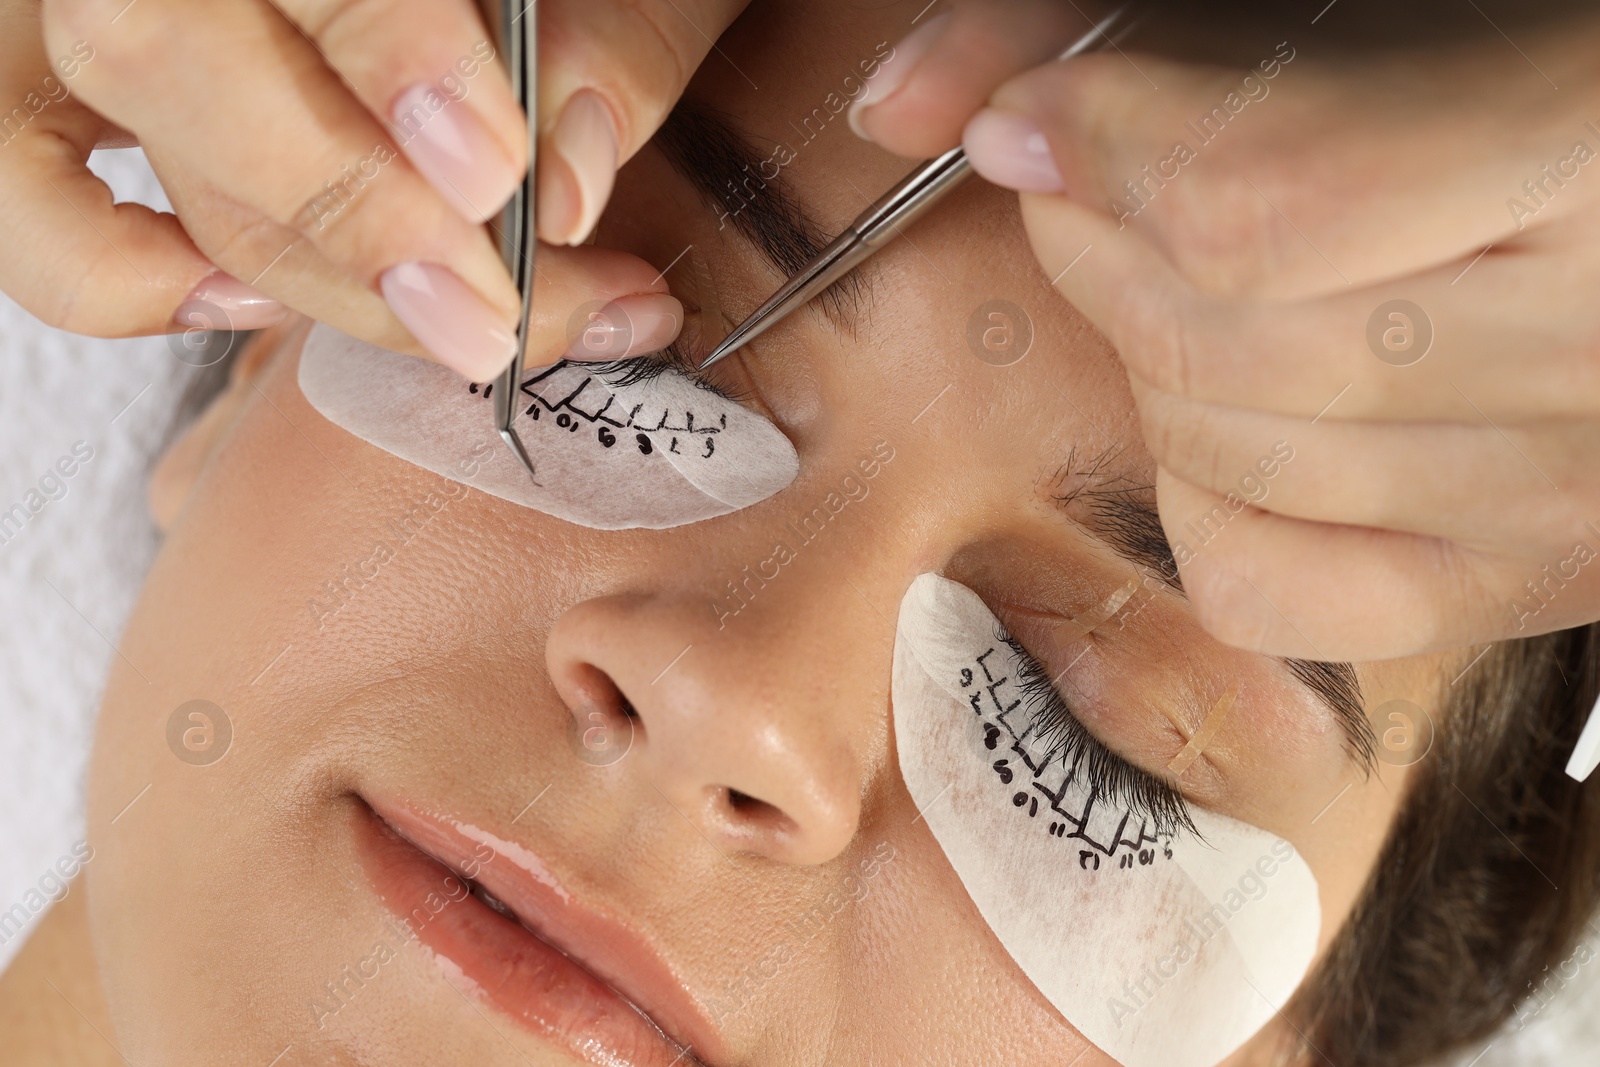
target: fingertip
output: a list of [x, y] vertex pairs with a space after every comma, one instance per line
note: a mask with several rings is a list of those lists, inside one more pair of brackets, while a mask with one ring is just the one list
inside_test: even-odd
[[279, 323], [288, 313], [288, 308], [277, 300], [219, 269], [207, 275], [189, 293], [174, 313], [172, 319], [174, 325], [186, 328], [221, 329], [240, 331], [260, 329]]
[[612, 110], [597, 91], [585, 88], [574, 92], [561, 111], [538, 163], [537, 223], [540, 237], [548, 243], [574, 246], [582, 244], [597, 223], [609, 199], [613, 187], [620, 154], [617, 126]]
[[[522, 177], [521, 165], [508, 156], [500, 140], [464, 98], [456, 99], [438, 84], [423, 82], [400, 91], [391, 106], [390, 119], [395, 137], [409, 161], [454, 209], [471, 223], [481, 223], [493, 217], [507, 203]], [[372, 158], [362, 160], [362, 168], [386, 161], [377, 152]]]
[[892, 47], [888, 56], [878, 62], [876, 72], [863, 79], [866, 88], [847, 110], [847, 122], [853, 132], [862, 139], [875, 141], [891, 132], [880, 118], [884, 113], [876, 106], [889, 100], [908, 82], [920, 62], [942, 36], [954, 13], [946, 12], [933, 17], [904, 37]]
[[393, 313], [435, 359], [473, 382], [489, 382], [505, 369], [515, 353], [516, 337], [514, 328], [507, 325], [498, 312], [449, 268], [439, 264], [410, 262], [391, 267], [380, 276], [380, 290]]
[[1064, 191], [1065, 183], [1053, 156], [1049, 142], [1041, 125], [1027, 114], [985, 107], [970, 119], [963, 132], [963, 144], [969, 160], [978, 174], [994, 184], [1021, 192], [1056, 193]]

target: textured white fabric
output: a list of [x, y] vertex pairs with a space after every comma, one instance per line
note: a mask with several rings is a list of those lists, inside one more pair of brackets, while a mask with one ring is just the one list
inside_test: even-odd
[[[21, 902], [84, 835], [82, 782], [94, 715], [120, 632], [158, 540], [143, 503], [148, 467], [172, 417], [174, 405], [194, 370], [174, 359], [162, 337], [109, 341], [78, 337], [50, 329], [0, 294], [0, 512], [21, 501], [76, 441], [86, 442], [95, 456], [65, 480], [66, 494], [48, 503], [0, 548], [0, 804], [0, 914]], [[136, 200], [167, 210], [167, 202], [138, 149], [95, 153], [91, 166], [112, 185], [119, 201]], [[0, 934], [0, 969], [26, 937]]]

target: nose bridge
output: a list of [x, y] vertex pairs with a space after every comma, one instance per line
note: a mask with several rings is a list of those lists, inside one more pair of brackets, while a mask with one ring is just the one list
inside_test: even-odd
[[[621, 714], [636, 714], [634, 749], [618, 769], [646, 776], [668, 801], [725, 849], [754, 851], [786, 862], [823, 863], [843, 849], [854, 835], [866, 781], [879, 770], [887, 748], [889, 669], [892, 650], [892, 613], [868, 597], [888, 584], [882, 575], [889, 561], [843, 539], [827, 547], [790, 537], [771, 550], [703, 570], [656, 593], [608, 596], [578, 604], [557, 621], [548, 647], [551, 675], [570, 708], [612, 700]], [[705, 596], [705, 572], [712, 571], [717, 600]]]

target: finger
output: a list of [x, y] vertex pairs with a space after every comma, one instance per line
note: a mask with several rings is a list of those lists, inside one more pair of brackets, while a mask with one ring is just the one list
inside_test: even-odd
[[913, 22], [922, 22], [883, 56], [880, 69], [866, 76], [866, 91], [851, 105], [849, 120], [856, 133], [904, 157], [932, 157], [959, 144], [963, 126], [1003, 82], [1024, 70], [1053, 58], [1092, 26], [1075, 5], [1064, 5], [1046, 0], [985, 0], [960, 4], [953, 11], [925, 18], [926, 9]]
[[609, 198], [617, 168], [653, 136], [718, 38], [749, 0], [636, 0], [627, 4], [596, 3], [591, 0], [541, 0], [540, 7], [540, 70], [537, 222], [541, 239], [552, 244], [579, 244], [589, 236]]
[[[4, 73], [0, 91], [21, 102], [0, 132], [0, 198], [9, 207], [0, 214], [0, 244], [8, 251], [0, 260], [0, 288], [41, 321], [72, 332], [108, 338], [160, 333], [191, 320], [202, 309], [234, 328], [249, 329], [268, 325], [284, 315], [284, 307], [216, 269], [196, 248], [174, 217], [135, 203], [116, 204], [108, 187], [85, 166], [89, 154], [106, 133], [106, 123], [70, 96], [71, 79], [85, 61], [93, 62], [92, 49], [74, 48], [60, 64], [13, 62]], [[17, 26], [8, 18], [5, 33], [39, 33], [36, 21]]]
[[408, 159], [450, 205], [474, 223], [492, 218], [510, 197], [527, 166], [527, 122], [512, 95], [503, 64], [472, 0], [386, 0], [378, 3], [349, 0], [274, 0], [278, 8], [301, 30], [369, 112], [383, 123]]
[[[1592, 19], [1585, 32], [1534, 42], [1551, 77], [1582, 88], [1569, 106], [1537, 70], [1512, 50], [1476, 43], [1363, 63], [1320, 66], [1287, 42], [1245, 71], [1114, 55], [1087, 56], [1034, 69], [1003, 86], [969, 129], [965, 147], [978, 173], [1016, 189], [1056, 192], [1143, 232], [1180, 273], [1203, 291], [1231, 295], [1302, 296], [1414, 273], [1471, 254], [1532, 222], [1542, 226], [1585, 210], [1600, 198], [1600, 184], [1545, 176], [1545, 164], [1572, 176], [1600, 143], [1579, 103], [1600, 88], [1600, 74], [1580, 57], [1597, 38]], [[1523, 196], [1525, 180], [1548, 186], [1535, 217], [1508, 210], [1508, 196]]]
[[[1245, 504], [1282, 516], [1442, 538], [1485, 550], [1511, 544], [1530, 552], [1550, 553], [1585, 535], [1587, 520], [1600, 517], [1600, 488], [1593, 476], [1594, 457], [1600, 454], [1600, 426], [1591, 421], [1549, 422], [1542, 426], [1502, 431], [1479, 420], [1477, 424], [1310, 422], [1300, 418], [1190, 401], [1159, 392], [1132, 378], [1144, 438], [1158, 465], [1185, 483], [1220, 495], [1229, 507]], [[1206, 536], [1214, 516], [1186, 519], [1189, 541]]]
[[1158, 468], [1157, 495], [1164, 528], [1174, 549], [1184, 588], [1204, 629], [1225, 643], [1267, 654], [1324, 660], [1371, 661], [1551, 631], [1600, 618], [1600, 536], [1591, 535], [1554, 559], [1484, 556], [1439, 539], [1294, 519], [1246, 507], [1232, 514], [1218, 534], [1201, 543], [1184, 530], [1189, 517], [1227, 508], [1221, 496], [1187, 484]]
[[153, 147], [145, 153], [185, 229], [198, 247], [208, 250], [220, 267], [239, 273], [254, 285], [271, 291], [284, 305], [347, 334], [395, 351], [417, 351], [417, 342], [366, 279], [360, 278], [336, 263], [294, 229], [276, 223], [257, 210], [229, 197], [178, 160]]
[[[90, 105], [137, 133], [144, 142], [275, 225], [294, 230], [333, 262], [377, 292], [381, 276], [398, 267], [420, 263], [457, 280], [446, 295], [394, 286], [386, 294], [392, 311], [413, 335], [448, 336], [451, 344], [429, 353], [474, 380], [495, 374], [510, 357], [518, 297], [488, 235], [445, 203], [391, 143], [385, 131], [349, 92], [298, 30], [258, 0], [233, 0], [209, 5], [203, 19], [186, 18], [181, 0], [141, 0], [112, 24], [99, 0], [75, 0], [58, 22], [47, 23], [50, 37], [89, 33], [99, 58], [82, 70], [80, 88]], [[231, 272], [261, 279], [257, 284], [271, 294], [275, 268], [270, 258]], [[205, 248], [212, 258], [227, 258], [226, 248]], [[181, 18], [187, 30], [180, 36], [169, 31]], [[254, 60], [240, 62], [241, 48]]]
[[1600, 276], [1600, 257], [1593, 251], [1600, 226], [1583, 220], [1529, 234], [1505, 246], [1396, 282], [1293, 301], [1219, 297], [1197, 291], [1140, 232], [1062, 196], [1023, 194], [1023, 220], [1036, 256], [1059, 290], [1108, 336], [1131, 371], [1158, 390], [1191, 399], [1311, 418], [1441, 420], [1504, 425], [1550, 418], [1593, 416], [1600, 405], [1600, 364], [1591, 356], [1596, 315], [1587, 296]]

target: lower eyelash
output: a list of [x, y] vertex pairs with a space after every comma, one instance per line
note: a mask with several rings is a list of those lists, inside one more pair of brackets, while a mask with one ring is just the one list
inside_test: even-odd
[[1158, 835], [1172, 835], [1181, 830], [1198, 835], [1185, 798], [1163, 781], [1113, 753], [1076, 718], [1037, 660], [1016, 640], [1003, 631], [996, 635], [1016, 656], [1021, 668], [1018, 683], [1027, 711], [1030, 734], [1044, 743], [1047, 763], [1059, 758], [1086, 781], [1092, 791], [1135, 817], [1144, 819]]

